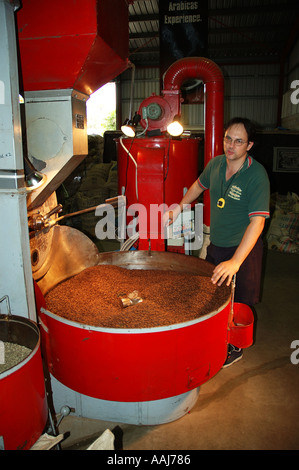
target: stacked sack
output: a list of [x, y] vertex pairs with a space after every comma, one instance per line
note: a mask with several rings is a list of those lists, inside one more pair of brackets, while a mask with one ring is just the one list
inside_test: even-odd
[[[83, 161], [64, 182], [57, 192], [57, 196], [60, 202], [63, 206], [63, 214], [79, 211], [105, 203], [105, 200], [114, 197], [118, 196], [118, 185], [117, 162], [103, 163], [103, 157], [104, 139], [100, 136], [89, 136], [88, 145], [89, 153]], [[95, 237], [95, 227], [99, 219], [95, 214], [95, 210], [78, 216], [65, 219], [66, 223], [84, 232], [91, 237]]]
[[293, 193], [289, 193], [285, 196], [276, 193], [271, 196], [271, 214], [273, 210], [273, 215], [271, 215], [271, 221], [266, 236], [267, 245], [269, 249], [287, 253], [299, 253], [299, 198], [297, 194]]
[[[111, 197], [117, 196], [117, 186], [115, 192], [111, 188], [111, 181], [110, 172], [115, 163], [116, 162], [104, 163], [94, 164], [89, 170], [83, 179], [76, 196], [76, 200], [78, 211], [105, 203], [105, 200]], [[82, 226], [82, 230], [93, 237], [95, 236], [95, 228], [96, 224], [99, 219], [95, 215], [95, 210], [81, 215]]]

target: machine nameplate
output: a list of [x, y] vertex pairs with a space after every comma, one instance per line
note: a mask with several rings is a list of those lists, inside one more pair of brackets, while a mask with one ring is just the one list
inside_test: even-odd
[[75, 115], [76, 121], [76, 128], [80, 129], [84, 129], [84, 115], [78, 114]]

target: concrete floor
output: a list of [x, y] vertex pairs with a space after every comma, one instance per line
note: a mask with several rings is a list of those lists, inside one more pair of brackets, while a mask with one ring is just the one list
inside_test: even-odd
[[[71, 434], [62, 443], [62, 450], [85, 449], [108, 428], [116, 434], [115, 448], [131, 451], [140, 450], [299, 450], [299, 365], [291, 363], [291, 353], [299, 361], [299, 256], [268, 251], [265, 257], [265, 269], [263, 281], [262, 302], [256, 306], [255, 340], [253, 346], [245, 350], [242, 360], [228, 368], [222, 370], [213, 378], [201, 387], [197, 402], [188, 414], [174, 422], [155, 426], [141, 426], [80, 418], [70, 415], [63, 418], [58, 431]], [[291, 343], [298, 339], [297, 354], [295, 349], [291, 349]]]

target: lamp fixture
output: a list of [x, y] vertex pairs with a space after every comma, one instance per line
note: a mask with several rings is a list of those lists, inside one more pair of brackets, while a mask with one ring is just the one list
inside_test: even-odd
[[133, 125], [133, 121], [128, 119], [126, 119], [121, 127], [121, 131], [128, 137], [132, 137], [131, 138], [135, 137], [135, 130]]
[[36, 189], [43, 184], [45, 180], [45, 176], [42, 174], [36, 171], [29, 175], [29, 177], [27, 174], [25, 178], [27, 190], [31, 190]]
[[134, 119], [126, 119], [121, 127], [121, 131], [128, 137], [132, 137], [131, 138], [135, 137], [136, 133], [136, 128], [139, 123], [141, 119], [141, 115], [136, 112], [133, 118]]
[[174, 120], [167, 126], [167, 131], [171, 136], [176, 137], [180, 136], [183, 132], [184, 131], [183, 127], [178, 118], [178, 116], [175, 116]]
[[24, 164], [25, 182], [27, 190], [30, 191], [36, 189], [44, 183], [46, 179], [46, 176], [42, 173], [36, 170], [32, 163], [31, 163], [27, 157], [24, 157]]

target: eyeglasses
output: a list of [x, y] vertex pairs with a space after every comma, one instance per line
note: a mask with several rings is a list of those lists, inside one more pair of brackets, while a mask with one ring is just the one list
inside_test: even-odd
[[239, 147], [243, 145], [249, 143], [240, 139], [232, 139], [231, 137], [225, 136], [224, 138], [224, 142], [227, 144], [233, 144], [238, 147]]

